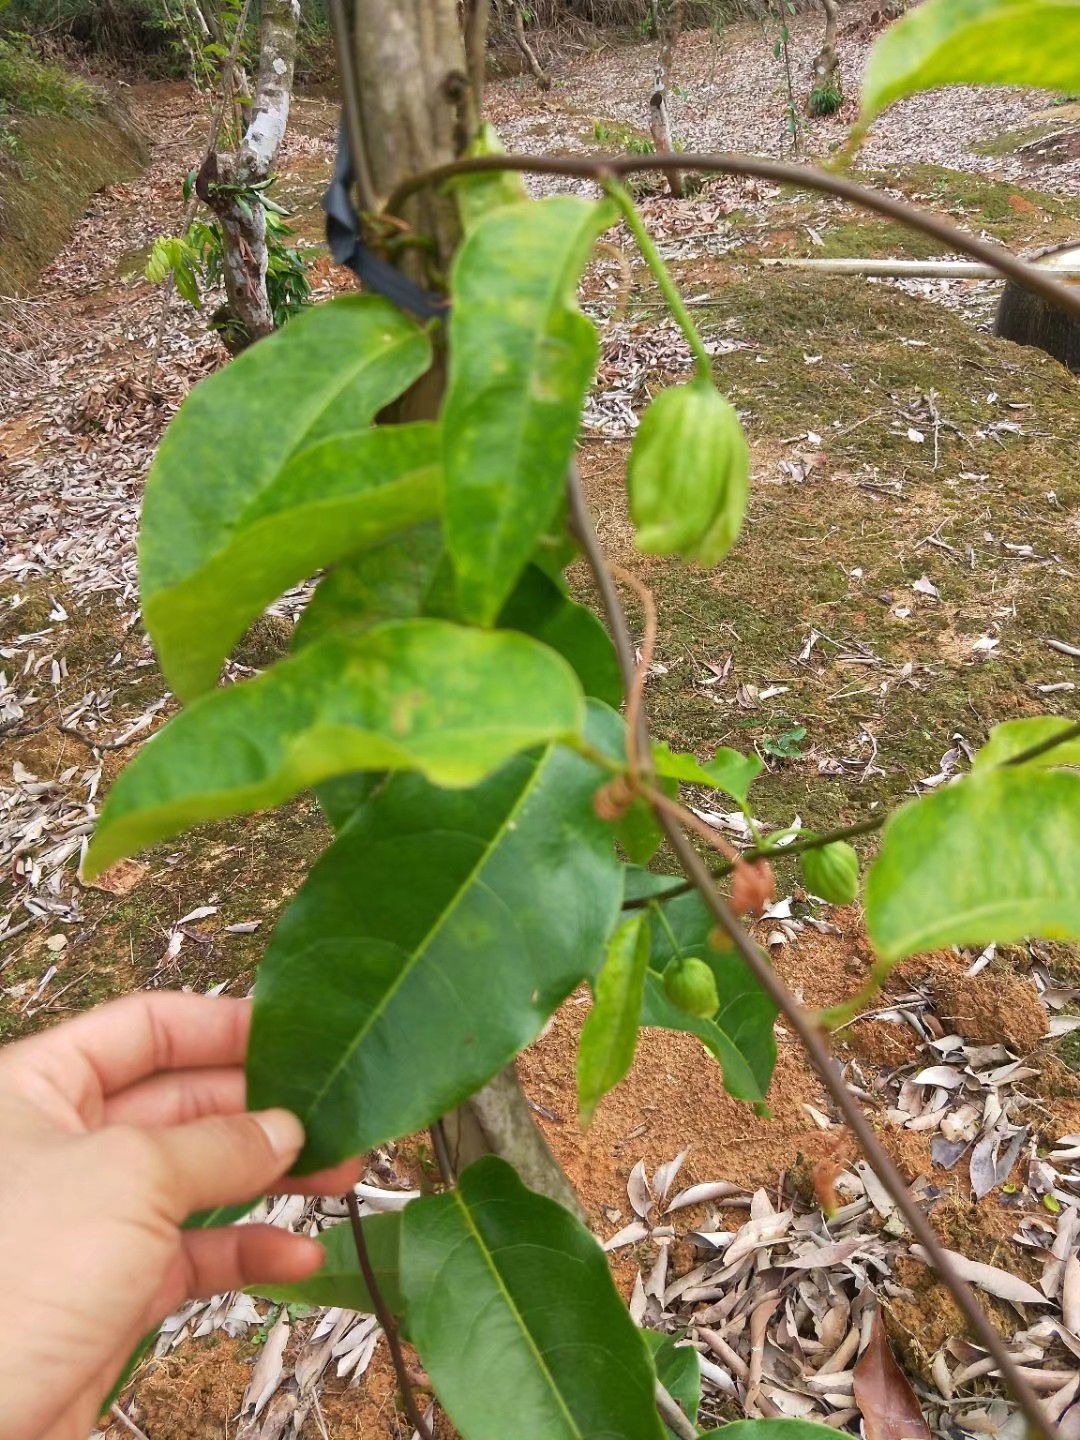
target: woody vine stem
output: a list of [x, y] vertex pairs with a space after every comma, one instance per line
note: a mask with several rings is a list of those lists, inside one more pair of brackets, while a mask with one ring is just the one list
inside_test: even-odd
[[[957, 1272], [922, 1210], [909, 1192], [900, 1173], [875, 1136], [871, 1124], [835, 1066], [824, 1035], [813, 1015], [796, 999], [717, 890], [711, 872], [689, 840], [681, 822], [665, 808], [653, 807], [656, 818], [682, 869], [765, 992], [770, 996], [803, 1044], [814, 1067], [877, 1174], [923, 1248], [929, 1262], [949, 1288], [978, 1339], [985, 1346], [1013, 1392], [1034, 1434], [1049, 1436], [1041, 1405], [966, 1282]], [[625, 612], [582, 494], [579, 476], [574, 468], [569, 479], [569, 503], [572, 520], [601, 599], [628, 693], [634, 686], [636, 671], [633, 647]], [[636, 746], [639, 766], [647, 771], [650, 766], [650, 741], [643, 707], [632, 740]]]

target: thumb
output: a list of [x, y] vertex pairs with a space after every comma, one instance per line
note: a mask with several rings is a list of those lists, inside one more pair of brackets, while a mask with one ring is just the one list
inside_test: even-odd
[[178, 1223], [197, 1211], [248, 1200], [269, 1190], [291, 1168], [304, 1144], [304, 1130], [298, 1118], [282, 1108], [259, 1112], [214, 1116], [151, 1131], [162, 1167], [168, 1213]]

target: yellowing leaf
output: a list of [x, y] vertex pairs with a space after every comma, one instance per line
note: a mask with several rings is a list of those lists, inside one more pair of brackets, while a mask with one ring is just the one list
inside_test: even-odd
[[866, 888], [867, 926], [876, 949], [888, 961], [948, 944], [973, 945], [1019, 940], [1029, 936], [1068, 938], [1080, 937], [1080, 774], [1023, 765], [988, 769], [901, 807], [886, 824], [879, 854], [869, 872]]
[[545, 529], [552, 523], [561, 503], [585, 394], [599, 349], [595, 328], [576, 305], [575, 289], [593, 242], [612, 219], [609, 206], [565, 195], [499, 207], [479, 219], [459, 251], [453, 269], [449, 383], [443, 411], [446, 539], [456, 572], [461, 613], [472, 622], [492, 624]]
[[1075, 0], [926, 0], [889, 27], [873, 46], [862, 80], [862, 128], [888, 105], [915, 92], [952, 84], [1018, 85], [1071, 92], [1080, 88], [1080, 4]]
[[83, 869], [90, 878], [120, 857], [206, 820], [268, 808], [331, 776], [372, 769], [417, 770], [439, 785], [466, 786], [477, 782], [521, 749], [579, 733], [584, 717], [584, 699], [570, 666], [551, 650], [515, 632], [478, 632], [431, 619], [389, 623], [358, 635], [330, 634], [256, 679], [212, 692], [184, 710], [150, 741], [113, 783]]
[[[371, 542], [356, 533], [317, 557], [305, 534], [308, 524], [322, 527], [318, 540], [332, 537], [348, 493], [378, 487], [375, 459], [350, 461], [339, 451], [310, 458], [315, 465], [284, 479], [282, 472], [297, 453], [346, 430], [354, 435], [428, 367], [431, 352], [427, 336], [389, 302], [374, 296], [349, 296], [311, 308], [194, 388], [165, 434], [147, 481], [139, 539], [139, 575], [144, 617], [168, 681], [183, 700], [211, 687], [232, 644], [275, 594], [351, 548]], [[334, 496], [328, 511], [320, 513], [319, 488]], [[415, 427], [428, 438], [427, 466], [433, 462], [431, 427]], [[268, 566], [265, 578], [258, 572], [260, 554]]]

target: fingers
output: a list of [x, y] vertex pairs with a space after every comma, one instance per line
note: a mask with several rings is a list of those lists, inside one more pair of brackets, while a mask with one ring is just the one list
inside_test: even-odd
[[102, 1118], [105, 1124], [127, 1124], [143, 1126], [172, 1126], [218, 1114], [227, 1115], [239, 1113], [245, 1109], [246, 1082], [243, 1068], [236, 1066], [165, 1072], [138, 1082], [106, 1099]]
[[[150, 1127], [176, 1126], [216, 1115], [238, 1115], [245, 1110], [246, 1082], [243, 1070], [237, 1067], [168, 1072], [137, 1083], [109, 1099], [105, 1104], [104, 1123]], [[314, 1195], [339, 1195], [360, 1181], [363, 1169], [362, 1159], [355, 1157], [336, 1166], [300, 1176], [287, 1176], [279, 1182], [278, 1193]]]
[[239, 1225], [215, 1229], [184, 1231], [183, 1236], [184, 1298], [199, 1298], [260, 1284], [290, 1284], [304, 1279], [319, 1269], [327, 1253], [315, 1240], [271, 1226]]
[[164, 1212], [178, 1223], [197, 1211], [248, 1200], [265, 1192], [283, 1188], [278, 1183], [299, 1155], [304, 1139], [301, 1122], [286, 1110], [276, 1109], [249, 1114], [219, 1115], [174, 1126], [129, 1134], [143, 1136], [142, 1145], [149, 1139], [149, 1155], [156, 1171], [154, 1175]]
[[99, 1119], [103, 1099], [159, 1071], [243, 1064], [252, 1020], [249, 1000], [160, 992], [152, 994], [140, 993], [106, 1004], [57, 1028], [16, 1043], [7, 1053], [6, 1064], [27, 1065], [41, 1074], [78, 1107], [88, 1121]]

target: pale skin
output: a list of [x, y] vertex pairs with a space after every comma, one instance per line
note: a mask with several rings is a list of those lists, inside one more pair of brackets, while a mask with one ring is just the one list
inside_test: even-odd
[[6, 1440], [85, 1440], [132, 1347], [185, 1300], [249, 1286], [299, 1281], [318, 1269], [323, 1251], [309, 1238], [257, 1224], [184, 1231], [180, 1225], [194, 1212], [252, 1199], [267, 1192], [340, 1193], [359, 1179], [358, 1160], [296, 1181], [286, 1178], [304, 1143], [301, 1123], [286, 1110], [245, 1111], [244, 1065], [250, 1027], [250, 1002], [170, 993], [133, 995], [0, 1050], [0, 1265], [6, 1321], [0, 1355], [0, 1431]]

